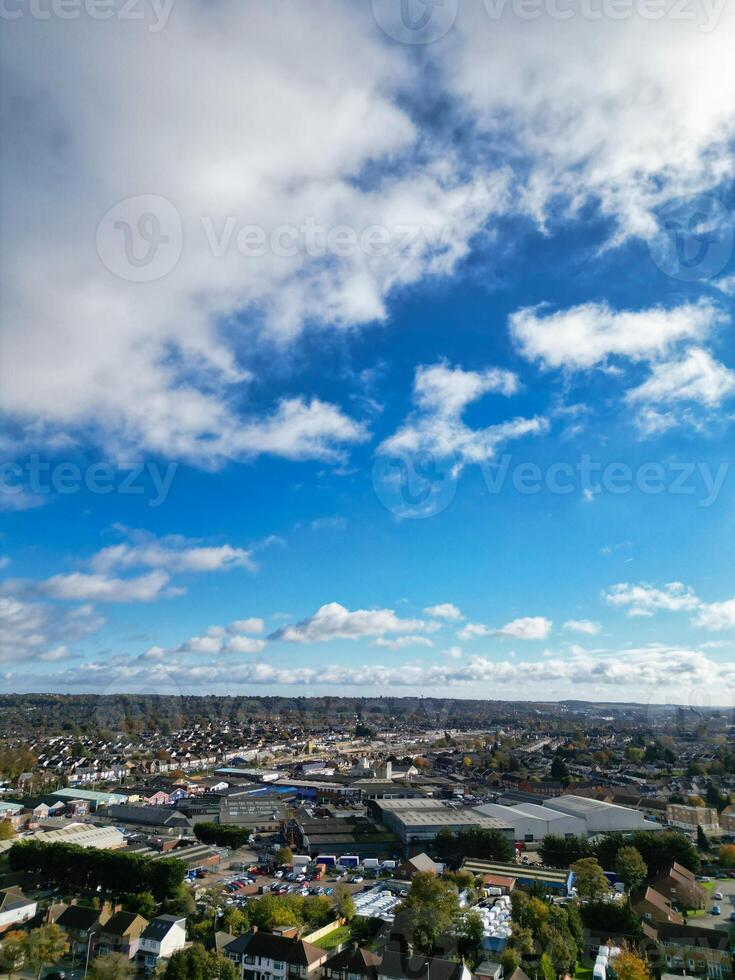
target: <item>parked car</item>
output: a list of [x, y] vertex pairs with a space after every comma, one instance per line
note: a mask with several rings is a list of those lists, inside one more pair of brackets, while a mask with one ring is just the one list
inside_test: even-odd
[[716, 916], [720, 916], [721, 914], [721, 909], [719, 905], [713, 905], [710, 911], [711, 915]]
[[713, 893], [713, 898], [717, 900], [722, 900], [724, 896], [722, 892], [718, 891], [717, 891]]

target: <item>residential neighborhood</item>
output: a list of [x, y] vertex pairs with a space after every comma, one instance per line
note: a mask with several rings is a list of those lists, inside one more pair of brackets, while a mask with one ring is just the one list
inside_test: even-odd
[[[93, 759], [94, 732], [25, 741], [6, 733], [0, 758], [4, 767], [0, 814], [0, 955], [7, 971], [104, 977], [105, 964], [124, 964], [123, 976], [186, 976], [195, 959], [206, 977], [234, 971], [241, 980], [409, 978], [460, 980], [534, 977], [539, 971], [581, 977], [597, 963], [603, 947], [639, 956], [652, 977], [670, 973], [719, 978], [731, 975], [735, 903], [735, 844], [730, 830], [735, 786], [728, 728], [721, 716], [651, 720], [643, 730], [631, 708], [604, 717], [590, 705], [559, 720], [515, 713], [483, 728], [472, 715], [457, 728], [439, 730], [400, 715], [369, 729], [358, 722], [321, 730], [317, 712], [289, 745], [278, 731], [231, 727], [224, 741], [212, 724], [166, 735], [104, 736]], [[182, 745], [208, 748], [179, 765]], [[80, 780], [74, 752], [83, 753], [87, 778]], [[37, 945], [56, 956], [38, 965]], [[618, 976], [609, 955], [605, 974]]]

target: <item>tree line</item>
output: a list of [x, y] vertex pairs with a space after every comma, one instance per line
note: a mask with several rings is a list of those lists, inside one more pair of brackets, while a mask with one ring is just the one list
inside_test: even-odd
[[149, 892], [160, 902], [174, 898], [184, 879], [186, 867], [183, 862], [170, 858], [155, 860], [145, 856], [106, 850], [96, 850], [66, 843], [49, 843], [38, 840], [30, 840], [15, 843], [7, 854], [11, 871], [24, 871], [39, 874], [44, 882], [60, 887], [66, 892], [95, 892], [99, 888], [113, 896]]

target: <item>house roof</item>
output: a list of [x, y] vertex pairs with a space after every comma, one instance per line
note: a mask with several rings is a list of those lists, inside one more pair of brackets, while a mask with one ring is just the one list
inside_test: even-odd
[[76, 905], [71, 905], [64, 910], [56, 920], [56, 924], [65, 929], [72, 929], [82, 931], [89, 931], [97, 922], [100, 916], [100, 910], [94, 908]]
[[670, 902], [660, 893], [651, 887], [647, 887], [645, 892], [635, 904], [634, 908], [641, 903], [645, 902], [657, 908], [662, 914], [666, 916], [667, 921], [683, 924], [684, 920], [682, 916], [673, 909]]
[[102, 932], [113, 935], [124, 936], [129, 932], [138, 924], [142, 924], [143, 929], [147, 924], [147, 920], [137, 914], [121, 911], [114, 914], [103, 926]]
[[429, 957], [416, 953], [411, 954], [406, 950], [393, 947], [385, 950], [379, 970], [379, 975], [401, 980], [408, 978], [419, 980], [423, 978], [434, 980], [461, 980], [465, 968], [462, 963]]
[[418, 871], [436, 871], [436, 864], [426, 853], [420, 853], [408, 859], [406, 864], [410, 865]]
[[327, 965], [333, 970], [345, 970], [350, 974], [374, 976], [376, 972], [376, 967], [380, 964], [381, 960], [379, 956], [369, 950], [358, 947], [349, 946], [329, 960]]
[[178, 923], [185, 923], [185, 918], [180, 916], [164, 914], [156, 917], [150, 922], [141, 935], [141, 938], [157, 941], [163, 940], [173, 927]]
[[0, 891], [0, 912], [6, 912], [26, 907], [36, 903], [27, 897], [18, 888], [9, 888]]
[[241, 955], [245, 953], [282, 961], [292, 964], [306, 966], [322, 960], [327, 956], [325, 951], [305, 941], [251, 929], [230, 943], [225, 948], [227, 953]]

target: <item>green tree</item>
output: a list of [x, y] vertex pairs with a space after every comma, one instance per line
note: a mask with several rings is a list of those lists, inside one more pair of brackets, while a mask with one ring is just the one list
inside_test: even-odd
[[428, 954], [432, 951], [441, 937], [449, 935], [459, 921], [460, 913], [458, 894], [453, 884], [438, 878], [430, 872], [418, 872], [413, 878], [404, 906], [413, 940], [418, 949]]
[[0, 841], [5, 841], [13, 839], [16, 835], [16, 833], [9, 819], [0, 820]]
[[624, 947], [614, 961], [614, 970], [619, 980], [651, 980], [652, 975], [649, 967], [646, 961], [633, 949], [628, 947]]
[[27, 937], [25, 933], [19, 930], [15, 930], [5, 934], [0, 951], [0, 964], [11, 978], [13, 973], [20, 972], [25, 964], [27, 959], [27, 948], [26, 943]]
[[343, 918], [349, 922], [354, 918], [356, 912], [356, 908], [354, 900], [349, 890], [343, 885], [339, 885], [335, 890], [335, 896], [334, 907], [337, 917]]
[[91, 964], [87, 976], [93, 980], [130, 980], [135, 974], [135, 966], [126, 955], [120, 953], [96, 957]]
[[574, 863], [571, 868], [575, 876], [575, 887], [580, 898], [587, 900], [597, 900], [606, 895], [610, 889], [609, 882], [596, 858], [584, 858]]
[[709, 852], [711, 848], [710, 842], [701, 825], [697, 825], [697, 845], [702, 852]]
[[125, 902], [126, 910], [140, 915], [148, 919], [152, 918], [155, 914], [156, 908], [156, 904], [155, 899], [151, 892], [141, 892], [137, 894], [127, 896]]
[[457, 936], [460, 948], [464, 954], [466, 954], [478, 948], [482, 941], [484, 934], [484, 923], [478, 911], [470, 910], [461, 916], [457, 929]]
[[208, 952], [200, 943], [195, 943], [185, 949], [175, 952], [169, 961], [163, 974], [164, 980], [239, 980], [239, 974], [234, 963], [222, 955], [214, 952]]
[[290, 865], [293, 860], [293, 853], [290, 847], [286, 846], [282, 846], [276, 851], [274, 857], [275, 862], [280, 865]]
[[541, 859], [545, 865], [558, 868], [568, 868], [573, 863], [584, 858], [593, 856], [594, 852], [586, 836], [573, 836], [568, 838], [554, 834], [544, 836], [540, 849]]
[[647, 879], [648, 869], [639, 851], [634, 846], [626, 846], [619, 849], [616, 856], [615, 870], [621, 878], [629, 892], [634, 891]]
[[521, 966], [521, 957], [518, 951], [510, 946], [506, 946], [501, 956], [501, 961], [504, 977], [509, 977], [515, 969]]
[[69, 943], [66, 935], [60, 927], [54, 924], [48, 924], [33, 930], [27, 935], [26, 948], [27, 963], [34, 972], [39, 980], [45, 967], [56, 964], [66, 953], [69, 949]]
[[539, 972], [543, 980], [556, 980], [556, 972], [552, 961], [548, 953], [543, 953], [539, 961]]
[[458, 868], [464, 858], [477, 858], [500, 861], [510, 861], [513, 857], [513, 847], [504, 834], [496, 830], [475, 828], [454, 832], [442, 829], [436, 836], [432, 845], [432, 853], [447, 866], [454, 869]]
[[556, 755], [553, 760], [550, 769], [550, 774], [552, 779], [562, 781], [568, 780], [570, 776], [569, 770], [566, 763], [562, 757], [558, 755]]

